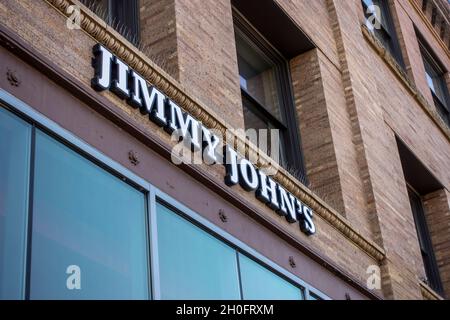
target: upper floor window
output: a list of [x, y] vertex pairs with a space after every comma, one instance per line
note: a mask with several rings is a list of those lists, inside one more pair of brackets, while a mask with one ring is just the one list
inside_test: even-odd
[[[286, 58], [276, 49], [235, 9], [234, 14], [235, 33], [241, 92], [242, 96], [245, 130], [254, 129], [258, 131], [262, 129], [267, 129], [267, 152], [283, 167], [287, 169], [303, 182], [307, 183], [304, 171], [296, 112], [294, 107], [288, 62]], [[271, 146], [276, 146], [275, 141], [271, 141], [270, 129], [279, 129], [279, 150], [271, 150]], [[279, 157], [274, 157], [275, 151], [279, 151]], [[260, 147], [262, 142], [258, 141]]]
[[422, 201], [423, 197], [443, 189], [444, 187], [413, 152], [409, 148], [401, 139], [396, 138], [403, 172], [407, 186], [410, 205], [417, 234], [417, 237], [425, 271], [426, 281], [430, 287], [440, 294], [443, 294], [439, 268], [434, 253], [436, 246], [432, 245], [430, 228], [435, 228], [438, 222], [433, 219], [429, 219], [428, 214]]
[[426, 44], [421, 41], [419, 43], [424, 64], [426, 80], [432, 94], [434, 102], [438, 112], [446, 123], [450, 126], [450, 116], [449, 97], [448, 88], [445, 79], [445, 74], [444, 70], [438, 62], [434, 57], [431, 52], [428, 48]]
[[408, 188], [409, 197], [419, 242], [420, 249], [423, 261], [427, 279], [427, 282], [430, 287], [440, 294], [442, 294], [443, 290], [439, 272], [434, 253], [430, 235], [429, 233], [422, 201], [419, 194], [411, 188]]
[[399, 65], [403, 66], [403, 62], [397, 37], [389, 6], [388, 0], [362, 0], [362, 2], [366, 19], [366, 26], [371, 30], [384, 46], [396, 60]]
[[103, 19], [133, 44], [137, 44], [139, 40], [139, 0], [82, 0], [80, 1]]

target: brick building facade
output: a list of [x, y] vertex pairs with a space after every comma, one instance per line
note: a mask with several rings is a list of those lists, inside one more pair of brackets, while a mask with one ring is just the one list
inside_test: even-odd
[[[0, 87], [3, 93], [27, 105], [131, 172], [154, 185], [216, 227], [256, 251], [286, 272], [312, 286], [307, 295], [337, 299], [440, 299], [450, 297], [450, 106], [447, 89], [450, 85], [450, 4], [445, 0], [388, 0], [384, 1], [354, 0], [263, 0], [259, 1], [209, 0], [137, 0], [137, 36], [132, 38], [123, 21], [106, 18], [99, 5], [88, 1], [66, 0], [0, 0]], [[166, 132], [109, 90], [97, 92], [90, 86], [94, 74], [92, 49], [98, 42], [138, 73], [153, 86], [208, 128], [220, 130], [245, 128], [241, 67], [238, 60], [236, 34], [237, 14], [286, 59], [292, 101], [288, 103], [298, 119], [286, 125], [289, 132], [296, 123], [299, 136], [299, 161], [303, 168], [276, 165], [275, 181], [313, 210], [316, 233], [309, 236], [238, 185], [229, 187], [224, 184], [225, 166], [200, 164], [174, 166], [170, 161], [170, 150], [176, 144]], [[381, 6], [381, 29], [372, 29], [367, 21], [372, 18], [371, 5]], [[80, 8], [80, 28], [67, 27], [73, 17], [72, 4]], [[25, 298], [33, 298], [33, 278], [24, 284]], [[2, 98], [1, 105], [10, 111], [15, 109], [13, 103]], [[245, 140], [247, 153], [255, 152], [257, 147]], [[380, 287], [376, 286], [377, 266], [380, 270]], [[264, 155], [256, 166], [263, 166], [268, 159]], [[436, 86], [438, 82], [444, 85], [441, 96]]]

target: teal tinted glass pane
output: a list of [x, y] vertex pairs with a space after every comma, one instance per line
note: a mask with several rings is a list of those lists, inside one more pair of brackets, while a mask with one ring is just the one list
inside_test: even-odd
[[[31, 277], [30, 298], [36, 299], [148, 299], [148, 271], [146, 237], [146, 212], [145, 195], [42, 132], [37, 131], [36, 138], [35, 173], [34, 191]], [[76, 269], [68, 270], [70, 266], [79, 267], [80, 278]], [[79, 277], [81, 289], [77, 289]]]
[[161, 204], [157, 204], [158, 249], [159, 253], [160, 281], [162, 299], [170, 299], [174, 300], [183, 299], [193, 300], [202, 299], [206, 300], [215, 299], [240, 299], [240, 295], [236, 255], [234, 250], [214, 237], [189, 222]]
[[302, 293], [301, 289], [280, 277], [253, 260], [239, 253], [239, 262], [240, 266], [243, 296], [244, 300], [299, 300], [303, 299]]
[[26, 229], [27, 225], [29, 170], [30, 154], [31, 126], [4, 109], [0, 106], [0, 299], [23, 299], [24, 276], [26, 243]]

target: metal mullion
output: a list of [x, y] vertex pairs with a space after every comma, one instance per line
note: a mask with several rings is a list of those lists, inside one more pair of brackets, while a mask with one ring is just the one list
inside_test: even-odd
[[240, 296], [241, 300], [242, 300], [246, 299], [244, 297], [242, 279], [241, 268], [240, 264], [240, 260], [239, 256], [240, 254], [238, 249], [233, 247], [235, 249], [237, 268], [238, 276], [239, 288], [240, 292]]
[[148, 214], [150, 242], [150, 263], [151, 275], [150, 273], [151, 282], [152, 300], [161, 300], [161, 293], [160, 272], [159, 259], [158, 236], [157, 221], [156, 202], [157, 204], [156, 195], [156, 188], [149, 184], [148, 201]]
[[248, 91], [241, 87], [241, 91], [245, 97], [246, 98], [254, 105], [258, 112], [262, 114], [266, 121], [272, 123], [277, 127], [281, 129], [286, 130], [287, 128], [288, 127], [284, 124], [273, 115], [257, 100], [251, 95]]
[[32, 244], [33, 213], [34, 195], [35, 169], [36, 131], [36, 127], [33, 123], [32, 126], [31, 132], [30, 151], [29, 181], [28, 202], [28, 211], [26, 228], [27, 232], [26, 236], [27, 240], [26, 242], [25, 271], [25, 289], [24, 287], [25, 295], [25, 300], [29, 300], [30, 298], [31, 274]]

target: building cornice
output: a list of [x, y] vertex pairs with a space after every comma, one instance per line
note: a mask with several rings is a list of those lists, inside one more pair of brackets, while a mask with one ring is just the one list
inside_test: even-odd
[[[69, 17], [67, 11], [68, 7], [75, 4], [81, 7], [81, 29], [96, 41], [102, 44], [145, 78], [148, 82], [156, 87], [209, 128], [221, 131], [224, 137], [227, 129], [234, 130], [231, 126], [227, 125], [224, 120], [220, 119], [213, 111], [199, 101], [188, 94], [183, 86], [165, 72], [117, 32], [76, 0], [43, 0], [52, 6], [64, 16]], [[341, 215], [285, 170], [275, 164], [269, 165], [276, 168], [277, 173], [273, 178], [291, 193], [313, 209], [316, 214], [332, 226], [368, 255], [380, 263], [385, 257], [385, 251], [374, 242], [364, 236], [357, 230]], [[236, 134], [234, 138], [244, 146], [247, 154], [259, 154], [261, 158], [258, 164], [259, 167], [266, 166], [271, 162], [269, 157], [261, 152], [248, 140]]]

